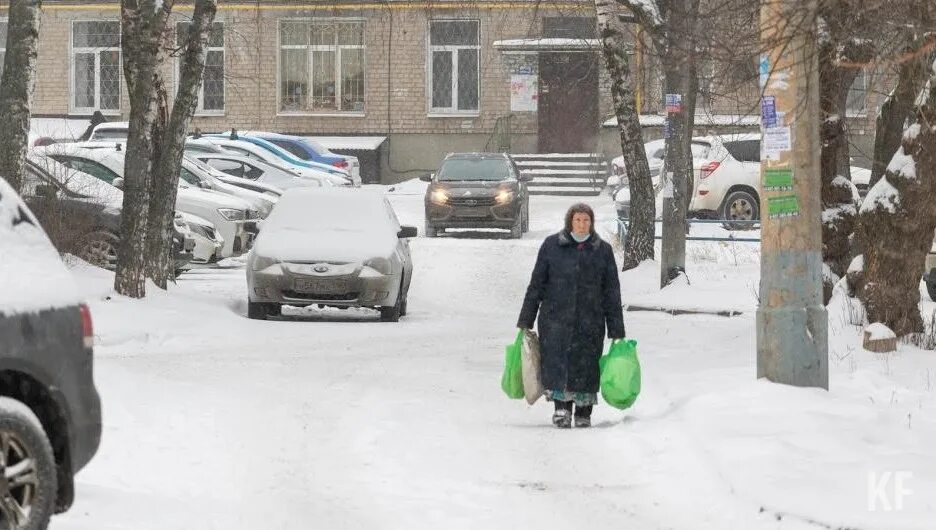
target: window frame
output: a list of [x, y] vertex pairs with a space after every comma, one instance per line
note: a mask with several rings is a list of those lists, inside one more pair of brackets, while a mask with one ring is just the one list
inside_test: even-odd
[[[107, 23], [116, 23], [118, 27], [118, 39], [122, 41], [122, 34], [119, 19], [77, 19], [70, 21], [68, 45], [69, 51], [69, 103], [68, 107], [71, 114], [91, 114], [99, 110], [104, 116], [120, 116], [122, 112], [122, 106], [124, 93], [123, 80], [122, 46], [118, 43], [117, 47], [76, 47], [74, 43], [76, 25], [82, 23], [102, 22]], [[78, 53], [93, 54], [95, 61], [95, 68], [94, 107], [78, 107], [75, 100], [76, 94], [75, 78], [76, 68], [76, 57]], [[116, 51], [118, 55], [118, 63], [119, 67], [117, 109], [101, 109], [101, 74], [100, 53], [105, 51]]]
[[[367, 72], [367, 20], [363, 17], [290, 17], [278, 19], [276, 37], [276, 116], [361, 117], [365, 117], [368, 105], [367, 89], [368, 85]], [[341, 49], [358, 49], [363, 51], [363, 56], [364, 110], [360, 111], [354, 110], [311, 110], [307, 108], [300, 110], [284, 110], [282, 106], [282, 52], [287, 49], [296, 50], [305, 50], [308, 70], [308, 76], [306, 80], [311, 91], [314, 74], [314, 66], [313, 51], [333, 51], [335, 55], [335, 97], [339, 107], [342, 92]], [[344, 45], [336, 43], [332, 45], [302, 44], [295, 44], [283, 45], [282, 40], [282, 23], [304, 23], [308, 25], [310, 32], [313, 25], [322, 25], [348, 23], [355, 23], [361, 25], [362, 45]], [[311, 92], [305, 96], [311, 100], [312, 96]]]
[[[868, 116], [869, 99], [869, 90], [871, 83], [871, 73], [866, 69], [862, 68], [849, 88], [846, 97], [845, 110], [846, 118], [863, 118]], [[864, 96], [862, 100], [863, 104], [862, 109], [853, 109], [848, 107], [848, 100], [854, 85], [858, 80], [863, 80], [863, 86]]]
[[[427, 25], [426, 36], [426, 47], [427, 51], [425, 68], [426, 76], [426, 105], [428, 117], [478, 117], [481, 113], [482, 91], [482, 78], [481, 74], [483, 33], [482, 22], [480, 18], [430, 18]], [[457, 106], [458, 96], [458, 50], [475, 50], [477, 54], [477, 109], [459, 110]], [[432, 24], [437, 22], [477, 22], [477, 29], [478, 45], [432, 45]], [[453, 107], [433, 107], [433, 52], [450, 52], [452, 60], [452, 77], [451, 82]]]
[[[226, 116], [228, 98], [226, 78], [228, 70], [226, 49], [227, 39], [225, 28], [226, 22], [222, 20], [217, 19], [213, 21], [212, 25], [217, 24], [221, 26], [222, 38], [222, 42], [221, 46], [211, 46], [209, 37], [209, 43], [206, 47], [206, 63], [208, 52], [220, 51], [222, 55], [222, 63], [224, 70], [224, 74], [222, 77], [222, 91], [223, 105], [221, 109], [204, 109], [204, 73], [198, 91], [198, 102], [194, 116]], [[174, 76], [176, 89], [178, 89], [181, 78], [180, 67], [181, 69], [181, 48], [180, 53], [174, 59]], [[176, 40], [176, 45], [180, 46], [178, 42], [179, 34], [179, 26], [183, 24], [191, 25], [192, 22], [188, 20], [177, 20], [174, 28]]]

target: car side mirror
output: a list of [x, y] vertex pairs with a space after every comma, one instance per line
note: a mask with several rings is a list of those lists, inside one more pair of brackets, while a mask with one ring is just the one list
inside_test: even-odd
[[407, 238], [414, 238], [418, 236], [418, 231], [416, 227], [410, 226], [402, 226], [398, 234], [398, 238], [404, 239]]
[[519, 181], [522, 182], [528, 183], [533, 181], [533, 176], [527, 173], [521, 172], [520, 171], [519, 177]]
[[428, 174], [420, 175], [419, 180], [425, 182], [432, 182], [433, 176], [432, 172]]
[[119, 189], [123, 189], [124, 185], [124, 178], [120, 177], [114, 179], [112, 183], [114, 187], [118, 188]]

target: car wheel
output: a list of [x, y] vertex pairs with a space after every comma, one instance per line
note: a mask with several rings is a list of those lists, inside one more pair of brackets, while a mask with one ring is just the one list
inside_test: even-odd
[[724, 202], [722, 210], [722, 218], [729, 222], [724, 224], [727, 229], [738, 229], [753, 228], [750, 223], [732, 223], [729, 221], [755, 221], [760, 219], [759, 203], [757, 198], [749, 192], [741, 190], [730, 193]]
[[519, 215], [515, 220], [513, 225], [510, 230], [510, 237], [513, 239], [518, 239], [522, 238], [523, 231], [522, 228], [522, 215]]
[[40, 421], [31, 410], [20, 402], [9, 398], [0, 397], [0, 472], [0, 516], [0, 529], [46, 529], [54, 509], [57, 489], [56, 466], [48, 437], [42, 428]]
[[404, 297], [404, 299], [400, 306], [400, 316], [406, 316], [407, 312], [407, 304], [408, 298]]
[[108, 270], [115, 270], [117, 262], [117, 252], [120, 240], [118, 236], [112, 233], [105, 231], [97, 231], [86, 235], [81, 240], [78, 247], [78, 257], [87, 262], [98, 267]]
[[261, 320], [265, 320], [268, 315], [268, 305], [263, 303], [255, 302], [248, 301], [248, 311], [247, 315], [249, 319]]
[[438, 233], [437, 229], [427, 221], [425, 225], [425, 233], [426, 237], [432, 238], [437, 237]]
[[405, 313], [406, 299], [406, 294], [403, 290], [403, 282], [401, 281], [400, 289], [397, 298], [396, 302], [393, 306], [387, 307], [379, 307], [381, 321], [386, 322], [398, 322], [401, 316]]
[[931, 301], [936, 302], [936, 282], [928, 280], [924, 282], [929, 296]]
[[529, 202], [525, 202], [523, 209], [523, 213], [522, 232], [525, 233], [529, 232]]
[[277, 317], [281, 316], [282, 312], [282, 305], [274, 303], [269, 303], [271, 304], [267, 304], [267, 315]]

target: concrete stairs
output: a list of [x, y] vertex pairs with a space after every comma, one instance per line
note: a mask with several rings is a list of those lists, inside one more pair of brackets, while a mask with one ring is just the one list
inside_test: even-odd
[[596, 196], [605, 188], [609, 165], [602, 155], [587, 153], [572, 153], [564, 154], [550, 153], [548, 154], [515, 154], [511, 155], [522, 173], [533, 176], [533, 181], [528, 184], [531, 195], [579, 196]]

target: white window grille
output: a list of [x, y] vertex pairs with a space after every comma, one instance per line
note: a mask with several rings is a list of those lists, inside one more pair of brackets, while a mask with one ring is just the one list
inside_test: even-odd
[[91, 113], [96, 110], [114, 113], [119, 112], [121, 96], [121, 76], [120, 21], [74, 21], [72, 25], [71, 82], [71, 111]]
[[[204, 114], [223, 114], [225, 109], [225, 54], [223, 22], [213, 22], [210, 29], [203, 78], [199, 91], [197, 113]], [[176, 67], [176, 76], [177, 80], [181, 79], [181, 57], [191, 22], [179, 22], [176, 27], [176, 45], [180, 49]]]
[[430, 24], [429, 47], [429, 90], [430, 98], [429, 107], [431, 113], [477, 113], [479, 109], [480, 77], [480, 20], [431, 20]]
[[340, 112], [363, 113], [365, 109], [365, 42], [363, 21], [343, 19], [301, 20], [292, 19], [280, 21], [280, 50], [279, 107], [281, 112], [312, 112], [317, 113]]

